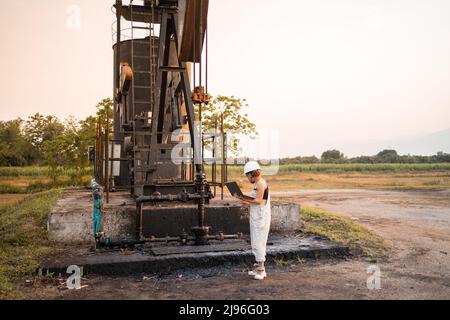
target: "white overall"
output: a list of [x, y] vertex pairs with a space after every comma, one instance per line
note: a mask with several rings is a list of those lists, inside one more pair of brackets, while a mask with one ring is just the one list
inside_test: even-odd
[[[266, 246], [270, 227], [271, 219], [271, 218], [270, 190], [266, 204], [260, 205], [250, 205], [250, 231], [252, 251], [255, 256], [255, 260], [258, 262], [265, 262], [266, 258]], [[255, 183], [254, 189], [250, 195], [250, 197], [256, 198], [258, 190]]]

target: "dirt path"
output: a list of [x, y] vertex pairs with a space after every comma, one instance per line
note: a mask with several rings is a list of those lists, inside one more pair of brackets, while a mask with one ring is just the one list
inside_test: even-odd
[[268, 266], [269, 277], [263, 283], [253, 280], [247, 276], [245, 270], [235, 267], [185, 272], [159, 277], [144, 277], [140, 275], [125, 278], [95, 277], [84, 279], [82, 284], [88, 287], [78, 291], [59, 290], [57, 285], [46, 285], [38, 290], [30, 290], [29, 295], [34, 298], [95, 299], [285, 299], [450, 299], [450, 190], [407, 191], [329, 190], [306, 190], [278, 193], [273, 192], [273, 199], [293, 201], [343, 215], [357, 221], [385, 238], [392, 245], [392, 255], [388, 260], [378, 264], [381, 272], [381, 290], [369, 290], [366, 283], [368, 276], [367, 269], [373, 263], [359, 259], [299, 262], [296, 266], [280, 267], [273, 265]]
[[345, 216], [354, 220], [380, 235], [389, 242], [392, 248], [392, 255], [386, 262], [380, 265], [385, 288], [379, 292], [380, 297], [390, 297], [407, 298], [411, 297], [426, 298], [439, 298], [450, 299], [450, 189], [436, 190], [382, 191], [358, 190], [307, 190], [299, 192], [284, 193], [277, 196], [281, 199], [295, 201]]

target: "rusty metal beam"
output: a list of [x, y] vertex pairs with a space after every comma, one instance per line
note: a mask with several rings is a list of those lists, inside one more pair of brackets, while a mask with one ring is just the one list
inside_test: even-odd
[[161, 11], [157, 6], [155, 9], [155, 14], [154, 21], [152, 21], [151, 6], [130, 5], [132, 6], [120, 6], [120, 10], [117, 10], [118, 6], [114, 5], [116, 11], [120, 11], [120, 15], [127, 21], [131, 21], [131, 16], [133, 16], [133, 21], [136, 22], [154, 23], [157, 24], [161, 23]]
[[[209, 0], [193, 0], [187, 1], [185, 10], [184, 22], [180, 52], [180, 60], [187, 62], [193, 62], [197, 63], [200, 62], [207, 25], [207, 21], [209, 4]], [[202, 25], [202, 31], [197, 27]]]

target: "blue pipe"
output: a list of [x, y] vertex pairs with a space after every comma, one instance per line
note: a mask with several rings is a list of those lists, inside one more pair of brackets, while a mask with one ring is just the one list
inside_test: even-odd
[[93, 236], [97, 239], [101, 238], [102, 226], [102, 212], [103, 198], [103, 194], [101, 186], [94, 180], [96, 179], [92, 179], [91, 183], [91, 187], [93, 190]]

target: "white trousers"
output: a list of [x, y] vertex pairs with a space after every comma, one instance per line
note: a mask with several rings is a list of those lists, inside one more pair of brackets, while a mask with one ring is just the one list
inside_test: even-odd
[[262, 206], [258, 205], [250, 205], [250, 231], [251, 243], [252, 251], [254, 255], [257, 262], [266, 262], [266, 247], [270, 228], [271, 218], [271, 214], [270, 199], [266, 205]]

